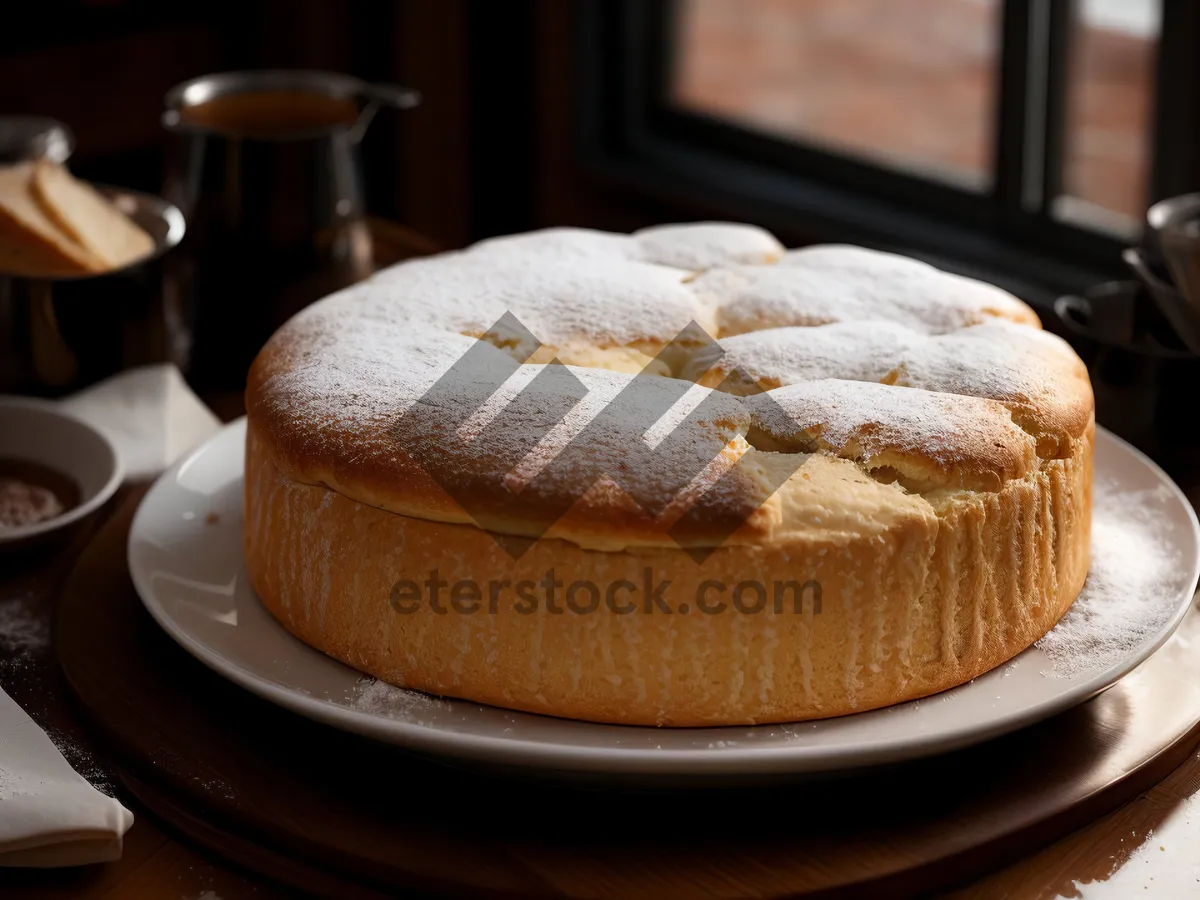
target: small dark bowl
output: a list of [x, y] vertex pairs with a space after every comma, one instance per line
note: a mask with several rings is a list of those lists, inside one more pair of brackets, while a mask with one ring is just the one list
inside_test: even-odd
[[1059, 296], [1053, 307], [1062, 332], [1087, 366], [1095, 395], [1097, 422], [1162, 462], [1183, 455], [1191, 457], [1200, 446], [1200, 422], [1188, 413], [1200, 388], [1200, 357], [1183, 346], [1142, 284], [1136, 281], [1115, 281], [1098, 285], [1078, 295]]

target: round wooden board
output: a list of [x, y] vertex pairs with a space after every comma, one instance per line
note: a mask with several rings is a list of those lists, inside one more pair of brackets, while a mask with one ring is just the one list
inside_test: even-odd
[[708, 897], [911, 896], [962, 882], [1037, 848], [1150, 787], [1183, 761], [1200, 738], [1200, 611], [1192, 610], [1176, 637], [1137, 671], [1097, 698], [1048, 722], [972, 749], [898, 767], [775, 790], [609, 792], [494, 779], [444, 766], [311, 722], [261, 701], [210, 672], [171, 641], [146, 614], [129, 580], [124, 549], [137, 494], [90, 544], [68, 581], [56, 615], [54, 641], [65, 675], [80, 705], [115, 753], [125, 788], [167, 825], [237, 863], [298, 888], [347, 897], [386, 897], [397, 888], [469, 897]]

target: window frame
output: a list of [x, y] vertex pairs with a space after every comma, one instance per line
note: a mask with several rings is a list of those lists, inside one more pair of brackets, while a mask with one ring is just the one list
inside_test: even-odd
[[[583, 165], [610, 182], [683, 208], [702, 206], [705, 213], [756, 222], [802, 241], [842, 241], [911, 254], [949, 269], [998, 283], [1045, 307], [1060, 293], [1081, 289], [1100, 280], [1129, 277], [1119, 254], [1132, 241], [1078, 227], [1053, 217], [1052, 206], [1061, 184], [1068, 60], [1066, 52], [1074, 0], [1001, 0], [992, 186], [973, 191], [673, 106], [668, 97], [672, 67], [670, 33], [677, 0], [577, 0], [578, 144]], [[1191, 0], [1163, 0], [1151, 142], [1150, 201], [1200, 188], [1200, 5]], [[1044, 76], [1030, 77], [1041, 65]]]

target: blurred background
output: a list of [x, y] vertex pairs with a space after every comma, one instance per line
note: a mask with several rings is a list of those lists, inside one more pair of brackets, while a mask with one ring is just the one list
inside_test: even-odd
[[[627, 230], [659, 222], [717, 218], [760, 223], [790, 245], [841, 240], [909, 254], [1008, 287], [1036, 307], [1049, 328], [1070, 337], [1097, 372], [1096, 354], [1118, 354], [1116, 379], [1159, 384], [1162, 345], [1190, 366], [1193, 355], [1134, 278], [1123, 252], [1145, 244], [1147, 210], [1157, 201], [1200, 190], [1200, 5], [1192, 0], [376, 0], [259, 0], [160, 3], [153, 0], [43, 0], [26, 10], [26, 24], [0, 32], [0, 113], [53, 116], [76, 134], [72, 171], [95, 181], [161, 194], [172, 144], [162, 120], [166, 92], [190, 78], [228, 70], [274, 68], [327, 70], [419, 90], [418, 106], [378, 114], [361, 144], [366, 202], [378, 263], [460, 246], [493, 235], [555, 225]], [[1101, 334], [1093, 328], [1101, 295], [1123, 297], [1119, 323]], [[1092, 298], [1066, 315], [1054, 305], [1090, 290]], [[1124, 385], [1120, 404], [1160, 402]], [[236, 332], [239, 315], [227, 309], [221, 327]]]
[[[259, 0], [161, 3], [144, 0], [50, 0], [30, 6], [28, 24], [0, 33], [0, 111], [53, 116], [70, 125], [79, 140], [72, 166], [85, 178], [159, 190], [165, 134], [160, 124], [163, 96], [174, 84], [205, 73], [244, 68], [319, 68], [420, 89], [424, 103], [403, 117], [376, 124], [365, 146], [372, 211], [399, 220], [446, 246], [545, 224], [635, 225], [666, 216], [751, 213], [757, 200], [773, 201], [757, 212], [800, 237], [854, 230], [935, 252], [937, 243], [887, 220], [886, 201], [904, 197], [911, 214], [926, 213], [931, 239], [939, 225], [972, 224], [979, 233], [958, 238], [964, 263], [992, 262], [978, 245], [989, 238], [1038, 251], [1064, 264], [1116, 264], [1101, 248], [1136, 235], [1150, 202], [1195, 187], [1200, 158], [1194, 145], [1196, 40], [1192, 0], [704, 0], [629, 2], [418, 0]], [[1052, 291], [1056, 274], [1048, 267], [1041, 278]], [[1022, 231], [1036, 223], [1041, 241]]]

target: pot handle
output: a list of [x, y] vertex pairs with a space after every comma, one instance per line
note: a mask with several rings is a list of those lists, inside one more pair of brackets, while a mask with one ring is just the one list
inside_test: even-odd
[[422, 98], [419, 91], [397, 85], [384, 83], [370, 83], [364, 86], [363, 94], [370, 102], [388, 106], [399, 109], [408, 109], [419, 105]]
[[1129, 247], [1122, 252], [1123, 260], [1138, 276], [1176, 336], [1193, 354], [1200, 354], [1200, 315], [1173, 283], [1169, 284], [1160, 279], [1149, 267], [1140, 249]]
[[381, 106], [387, 106], [397, 109], [409, 109], [420, 104], [421, 94], [416, 90], [386, 83], [371, 83], [364, 85], [361, 94], [367, 100], [348, 136], [353, 143], [360, 142]]
[[1086, 297], [1073, 294], [1068, 294], [1057, 297], [1053, 305], [1055, 313], [1060, 322], [1068, 328], [1079, 329], [1089, 329], [1092, 323], [1092, 306]]

